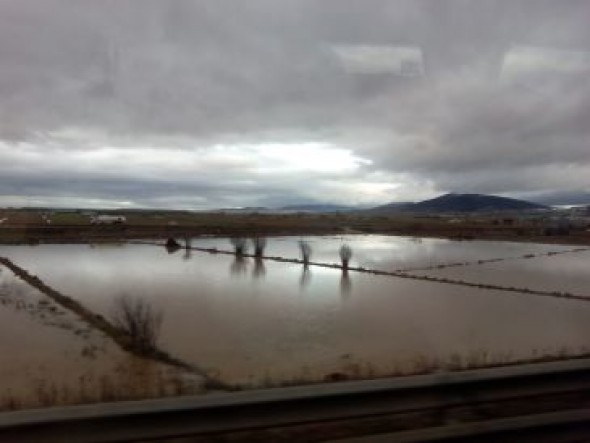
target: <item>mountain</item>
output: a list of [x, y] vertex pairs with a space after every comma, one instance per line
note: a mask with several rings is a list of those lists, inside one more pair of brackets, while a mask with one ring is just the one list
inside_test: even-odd
[[[230, 214], [246, 214], [259, 213], [270, 212], [269, 208], [263, 207], [238, 207], [236, 208], [222, 208], [211, 210], [213, 212], [223, 213]], [[204, 212], [209, 212], [208, 210]]]
[[416, 203], [391, 204], [378, 207], [373, 210], [383, 212], [445, 213], [468, 212], [514, 211], [525, 210], [529, 210], [550, 209], [546, 206], [522, 200], [496, 196], [479, 194], [460, 194], [450, 193], [428, 200]]
[[569, 192], [558, 192], [538, 194], [534, 196], [533, 201], [544, 204], [554, 206], [575, 205], [579, 206], [590, 205], [590, 192], [582, 191], [573, 191]]
[[369, 212], [398, 212], [411, 211], [411, 208], [416, 204], [412, 202], [393, 202], [387, 204], [375, 207], [367, 210]]
[[348, 212], [358, 210], [359, 208], [351, 206], [340, 205], [332, 204], [301, 204], [299, 205], [294, 205], [284, 206], [278, 209], [279, 211], [292, 212], [312, 212], [316, 213], [342, 212]]

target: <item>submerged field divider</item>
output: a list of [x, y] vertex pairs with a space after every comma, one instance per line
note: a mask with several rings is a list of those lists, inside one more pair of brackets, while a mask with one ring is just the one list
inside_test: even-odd
[[[568, 299], [586, 301], [590, 301], [590, 296], [558, 291], [548, 291], [506, 286], [491, 284], [486, 284], [447, 278], [413, 274], [402, 270], [386, 271], [361, 267], [344, 267], [340, 264], [336, 263], [326, 263], [309, 261], [305, 262], [300, 259], [287, 258], [275, 256], [257, 256], [253, 254], [243, 253], [240, 257], [249, 258], [262, 259], [270, 261], [292, 263], [307, 266], [311, 266], [335, 269], [339, 269], [345, 272], [355, 272], [376, 275], [387, 276], [461, 286], [481, 289], [533, 295]], [[234, 251], [222, 250], [215, 248], [207, 248], [191, 246], [189, 247], [180, 247], [177, 249], [187, 249], [214, 254], [220, 254], [234, 256], [236, 255]], [[571, 250], [545, 253], [540, 255], [550, 256], [570, 252], [580, 252], [586, 250], [590, 250], [590, 248], [577, 248]], [[149, 241], [134, 241], [131, 243], [160, 246], [165, 247], [164, 243]], [[519, 258], [531, 258], [535, 256], [531, 254], [528, 254]], [[488, 262], [493, 261], [501, 261], [497, 259], [488, 259]]]
[[210, 376], [205, 370], [178, 359], [155, 347], [146, 348], [138, 345], [127, 332], [115, 326], [101, 315], [93, 312], [74, 299], [61, 293], [47, 285], [38, 277], [31, 274], [5, 257], [0, 257], [0, 264], [11, 270], [15, 275], [50, 298], [63, 307], [75, 313], [88, 324], [101, 331], [125, 351], [142, 358], [148, 359], [182, 369], [202, 377], [207, 386], [212, 389], [231, 390], [229, 386]]
[[401, 269], [395, 270], [398, 272], [404, 272], [425, 271], [443, 269], [452, 267], [456, 267], [487, 264], [513, 260], [529, 259], [541, 257], [548, 257], [572, 253], [590, 251], [590, 248], [583, 247], [585, 248], [577, 248], [558, 251], [550, 251], [536, 254], [532, 253], [526, 254], [520, 256], [474, 260], [474, 261], [455, 262], [438, 264], [425, 267], [420, 267]]

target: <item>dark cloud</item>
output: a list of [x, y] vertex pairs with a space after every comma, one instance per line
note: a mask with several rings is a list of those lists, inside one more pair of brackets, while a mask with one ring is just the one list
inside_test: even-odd
[[[590, 0], [478, 0], [325, 0], [250, 0], [132, 0], [122, 1], [60, 0], [0, 0], [0, 179], [0, 194], [8, 201], [57, 197], [156, 205], [192, 207], [269, 204], [315, 200], [365, 203], [420, 198], [448, 190], [511, 194], [587, 191], [590, 187], [588, 146], [590, 141], [590, 29], [585, 22], [590, 15]], [[276, 146], [285, 151], [300, 150], [310, 157], [306, 166], [291, 153], [276, 154]], [[329, 164], [343, 165], [339, 173]]]

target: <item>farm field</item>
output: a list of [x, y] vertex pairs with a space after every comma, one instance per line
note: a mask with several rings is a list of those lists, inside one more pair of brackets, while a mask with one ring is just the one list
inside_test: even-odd
[[[95, 380], [94, 394], [85, 393], [79, 401], [97, 401], [118, 382], [110, 379], [148, 366], [161, 388], [148, 393], [128, 386], [129, 397], [171, 395], [206, 391], [203, 374], [231, 389], [278, 386], [346, 378], [360, 379], [587, 355], [590, 308], [589, 301], [501, 290], [503, 286], [533, 287], [538, 290], [565, 291], [584, 297], [590, 282], [589, 250], [580, 247], [504, 242], [459, 242], [450, 240], [372, 235], [268, 237], [264, 256], [298, 258], [301, 239], [310, 246], [312, 263], [339, 263], [339, 248], [346, 243], [352, 251], [349, 272], [334, 268], [206, 252], [201, 249], [233, 252], [229, 238], [192, 238], [191, 249], [166, 250], [161, 244], [147, 243], [4, 245], [0, 254], [57, 292], [71, 298], [91, 312], [113, 323], [120, 299], [138, 300], [161, 317], [156, 346], [187, 367], [182, 370], [162, 361], [130, 355], [106, 334], [21, 280], [5, 267], [1, 268], [0, 314], [13, 333], [32, 343], [23, 347], [22, 341], [2, 340], [3, 355], [20, 355], [3, 363], [5, 386], [0, 388], [6, 399], [48, 396], [46, 386], [31, 389], [42, 370], [48, 387], [60, 387], [64, 403], [77, 386], [67, 387], [65, 380]], [[500, 290], [421, 280], [421, 276], [442, 277], [499, 285]], [[357, 268], [410, 273], [412, 278], [357, 272]], [[53, 356], [40, 367], [38, 348]]]

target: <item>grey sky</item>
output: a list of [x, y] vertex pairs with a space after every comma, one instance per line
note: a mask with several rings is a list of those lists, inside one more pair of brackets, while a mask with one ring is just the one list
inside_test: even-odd
[[445, 192], [480, 192], [530, 197], [590, 191], [590, 0], [355, 0], [0, 0], [0, 205], [106, 206], [200, 208], [321, 202], [371, 204], [426, 198]]

